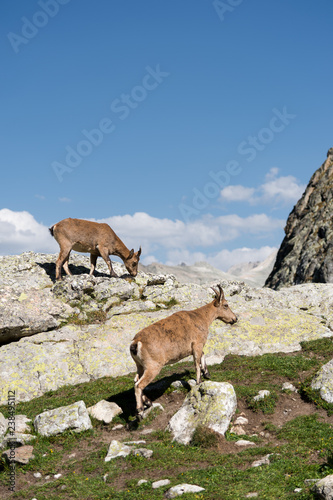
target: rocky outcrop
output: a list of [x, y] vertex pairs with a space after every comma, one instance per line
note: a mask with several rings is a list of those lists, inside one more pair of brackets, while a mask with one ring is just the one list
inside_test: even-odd
[[[11, 288], [7, 301], [1, 303], [0, 329], [10, 332], [9, 325], [22, 303], [31, 304], [36, 298], [34, 314], [23, 316], [24, 306], [19, 314], [22, 321], [21, 329], [15, 331], [11, 342], [0, 347], [0, 404], [7, 404], [8, 391], [15, 391], [16, 401], [26, 401], [68, 384], [74, 385], [106, 376], [114, 377], [135, 371], [135, 365], [129, 353], [129, 346], [134, 336], [140, 329], [181, 309], [192, 309], [212, 301], [213, 293], [209, 285], [181, 284], [171, 275], [166, 276], [140, 273], [134, 278], [110, 278], [105, 263], [100, 261], [97, 276], [88, 276], [89, 260], [87, 256], [74, 254], [70, 266], [74, 275], [57, 284], [53, 281], [56, 255], [35, 254], [30, 252], [19, 255], [0, 258], [0, 282], [1, 292], [6, 286]], [[268, 288], [252, 288], [240, 281], [220, 281], [231, 308], [238, 315], [238, 322], [233, 325], [227, 325], [219, 321], [214, 321], [210, 328], [205, 350], [208, 364], [221, 363], [227, 354], [258, 355], [277, 352], [290, 352], [301, 349], [300, 342], [333, 335], [333, 284], [306, 284], [274, 291]], [[34, 335], [31, 325], [48, 316], [53, 316], [54, 323], [44, 328], [41, 323]], [[125, 271], [124, 265], [113, 263], [117, 274], [122, 275]], [[50, 314], [56, 306], [58, 313]], [[23, 294], [28, 297], [20, 301]], [[210, 284], [217, 286], [217, 281]]]
[[333, 157], [333, 147], [327, 152], [327, 159], [312, 177], [302, 197], [297, 203], [289, 215], [285, 229], [285, 237], [278, 252], [274, 268], [266, 281], [265, 285], [274, 289], [278, 289], [285, 286], [311, 282], [316, 283], [333, 283]]

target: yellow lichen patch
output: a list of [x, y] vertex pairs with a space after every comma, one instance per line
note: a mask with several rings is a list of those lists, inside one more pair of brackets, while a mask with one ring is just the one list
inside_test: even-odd
[[24, 300], [28, 299], [28, 297], [26, 293], [22, 292], [19, 297], [18, 300], [19, 302], [23, 302]]
[[327, 335], [327, 331], [318, 317], [302, 314], [298, 314], [287, 312], [276, 312], [273, 319], [271, 314], [267, 314], [262, 310], [260, 316], [256, 310], [250, 314], [244, 315], [234, 326], [220, 326], [221, 323], [214, 322], [210, 329], [210, 333], [205, 348], [205, 352], [207, 355], [219, 353], [224, 354], [235, 351], [237, 346], [237, 351], [245, 354], [247, 349], [247, 344], [249, 344], [249, 354], [258, 353], [271, 352], [273, 345], [276, 352], [276, 345], [284, 352], [292, 351], [296, 350], [301, 341], [320, 338]]

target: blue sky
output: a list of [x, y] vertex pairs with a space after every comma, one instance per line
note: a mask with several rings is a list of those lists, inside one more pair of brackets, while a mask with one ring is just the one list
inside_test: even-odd
[[147, 0], [143, 3], [132, 0], [5, 0], [0, 4], [1, 110], [1, 153], [0, 254], [14, 254], [29, 250], [57, 253], [58, 247], [46, 228], [67, 216], [108, 222], [129, 248], [142, 246], [142, 262], [189, 263], [203, 259], [223, 270], [238, 262], [264, 259], [281, 244], [286, 219], [312, 175], [325, 159], [327, 150], [333, 146], [331, 111], [332, 77], [332, 48], [331, 25], [333, 6], [332, 1], [288, 0]]

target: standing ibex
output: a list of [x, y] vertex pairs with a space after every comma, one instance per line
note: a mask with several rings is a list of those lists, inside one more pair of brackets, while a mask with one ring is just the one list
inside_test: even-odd
[[63, 267], [67, 275], [71, 275], [68, 266], [69, 255], [72, 249], [79, 252], [89, 252], [91, 265], [90, 274], [92, 275], [95, 269], [97, 259], [100, 255], [104, 260], [109, 268], [111, 278], [117, 276], [112, 267], [109, 255], [116, 255], [122, 259], [128, 272], [133, 276], [136, 276], [138, 271], [138, 264], [141, 252], [141, 248], [136, 252], [129, 250], [111, 228], [108, 224], [78, 219], [67, 218], [55, 224], [49, 229], [52, 236], [54, 236], [60, 247], [60, 252], [56, 264], [56, 279], [61, 281], [61, 268]]
[[231, 325], [237, 321], [237, 317], [230, 309], [224, 295], [222, 288], [219, 284], [217, 290], [212, 288], [216, 295], [212, 302], [197, 309], [189, 311], [180, 311], [145, 328], [136, 334], [130, 346], [130, 352], [137, 366], [137, 374], [135, 378], [135, 393], [138, 417], [142, 416], [144, 405], [150, 406], [151, 402], [143, 393], [144, 388], [157, 376], [163, 366], [174, 363], [188, 356], [193, 355], [196, 371], [196, 381], [198, 385], [201, 380], [201, 370], [205, 378], [210, 378], [203, 353], [203, 349], [207, 339], [210, 324], [217, 318]]

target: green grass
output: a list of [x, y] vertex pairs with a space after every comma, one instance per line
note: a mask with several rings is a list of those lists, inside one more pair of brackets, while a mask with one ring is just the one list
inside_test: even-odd
[[[244, 498], [248, 493], [257, 492], [260, 499], [315, 499], [310, 485], [305, 483], [306, 479], [319, 479], [333, 473], [333, 429], [320, 416], [319, 411], [330, 413], [333, 406], [322, 401], [317, 391], [311, 392], [309, 382], [320, 366], [333, 357], [333, 343], [329, 338], [302, 344], [302, 351], [292, 354], [270, 354], [254, 357], [228, 355], [221, 364], [210, 367], [211, 377], [214, 381], [228, 381], [234, 385], [238, 400], [246, 409], [246, 415], [259, 418], [263, 429], [271, 434], [272, 440], [267, 442], [260, 435], [244, 437], [255, 442], [256, 446], [231, 453], [227, 450], [239, 438], [227, 431], [225, 439], [202, 426], [196, 430], [191, 445], [185, 446], [173, 442], [169, 433], [162, 429], [146, 436], [146, 447], [153, 450], [153, 457], [149, 460], [134, 456], [104, 462], [109, 443], [113, 439], [111, 429], [115, 423], [129, 424], [135, 413], [135, 401], [133, 387], [133, 374], [115, 378], [105, 378], [75, 386], [67, 386], [29, 402], [17, 404], [16, 414], [24, 413], [31, 419], [44, 410], [65, 406], [83, 398], [87, 407], [102, 399], [116, 402], [125, 411], [109, 425], [104, 425], [92, 418], [93, 429], [79, 434], [70, 431], [58, 436], [47, 438], [38, 435], [33, 445], [35, 458], [24, 466], [17, 466], [16, 475], [22, 485], [11, 497], [6, 493], [9, 471], [8, 464], [0, 460], [0, 484], [4, 498], [48, 500], [94, 500], [107, 499], [120, 500], [163, 499], [166, 488], [181, 483], [197, 484], [206, 489], [201, 493], [185, 495], [187, 499], [235, 500]], [[287, 396], [281, 391], [282, 381], [289, 381], [299, 388], [301, 396], [311, 405], [312, 414], [298, 416], [281, 426], [275, 425], [271, 419], [281, 398]], [[163, 384], [153, 384], [148, 395], [154, 400], [163, 395], [169, 397], [171, 392], [170, 383], [177, 379], [188, 380], [195, 377], [193, 363], [183, 363], [163, 369], [158, 378]], [[139, 431], [162, 418], [163, 412], [155, 411], [137, 427]], [[251, 462], [271, 453], [270, 465], [253, 468]], [[170, 478], [171, 485], [155, 490], [151, 486], [153, 480]], [[268, 389], [272, 395], [257, 403], [253, 403], [253, 396], [263, 389]], [[32, 472], [41, 472], [42, 476], [50, 475], [50, 479], [29, 484]], [[146, 479], [147, 483], [137, 486], [138, 479]], [[57, 481], [52, 477], [60, 471], [62, 475]], [[6, 407], [1, 407], [0, 411], [6, 416], [8, 412]], [[294, 493], [295, 488], [302, 488], [301, 493]]]

